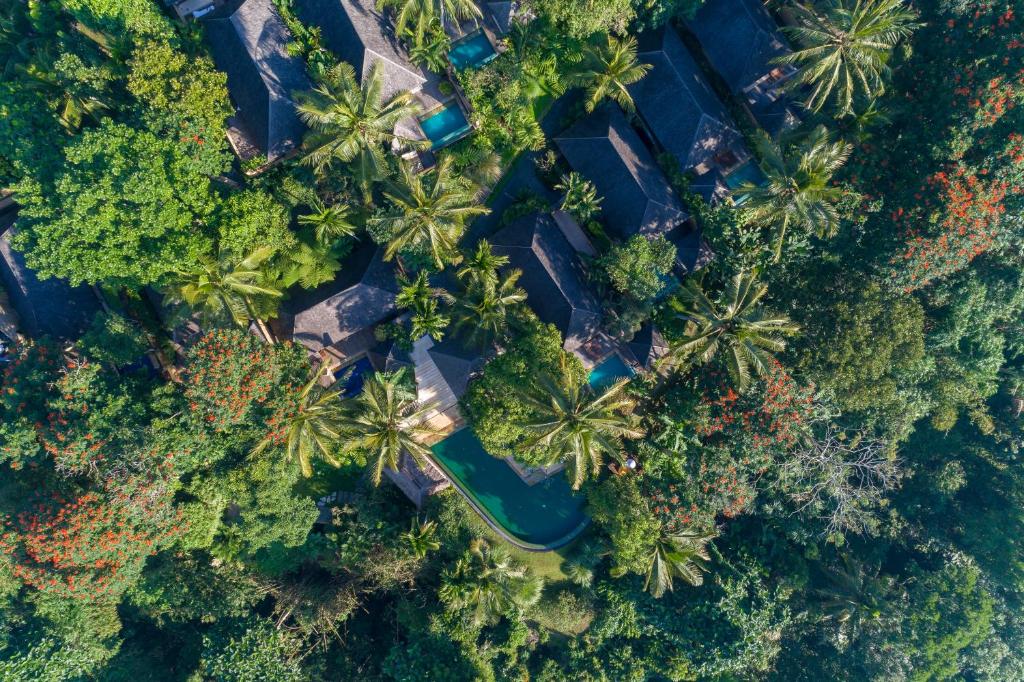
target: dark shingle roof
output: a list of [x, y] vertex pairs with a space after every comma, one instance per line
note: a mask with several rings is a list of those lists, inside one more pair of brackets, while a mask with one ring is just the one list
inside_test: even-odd
[[594, 183], [599, 195], [603, 197], [602, 212], [612, 232], [622, 240], [636, 234], [655, 235], [666, 233], [688, 217], [659, 167], [617, 105], [609, 104], [602, 107], [555, 138], [555, 142], [572, 167]]
[[0, 218], [0, 281], [19, 317], [22, 331], [30, 337], [46, 335], [69, 340], [78, 340], [100, 309], [99, 304], [91, 288], [84, 286], [73, 287], [63, 280], [53, 278], [41, 280], [27, 267], [21, 254], [12, 249], [9, 240], [12, 230], [7, 230], [7, 226]]
[[314, 351], [336, 344], [359, 332], [370, 328], [394, 316], [396, 312], [395, 298], [399, 290], [392, 264], [382, 261], [382, 251], [371, 246], [361, 248], [346, 261], [339, 277], [334, 281], [311, 291], [303, 291], [284, 305], [282, 319], [291, 321], [293, 339]]
[[638, 330], [627, 345], [636, 359], [646, 367], [650, 367], [652, 363], [666, 354], [669, 348], [668, 344], [657, 329], [651, 323], [647, 323]]
[[692, 20], [686, 24], [699, 41], [713, 68], [722, 76], [733, 92], [738, 94], [775, 68], [771, 62], [774, 58], [787, 54], [789, 50], [772, 18], [760, 0], [707, 0], [700, 7]]
[[286, 47], [291, 40], [291, 35], [271, 0], [246, 0], [232, 14], [205, 21], [207, 43], [217, 67], [227, 74], [229, 91], [237, 107], [242, 127], [252, 143], [272, 161], [287, 153], [300, 142], [304, 129], [291, 98], [294, 92], [311, 89], [303, 61], [288, 54]]
[[427, 351], [435, 363], [443, 377], [457, 398], [461, 398], [468, 386], [471, 375], [483, 365], [483, 358], [480, 353], [456, 341], [447, 340], [434, 345]]
[[696, 228], [678, 229], [668, 235], [668, 239], [676, 246], [678, 266], [682, 268], [684, 274], [690, 274], [699, 270], [713, 260], [715, 255], [707, 241], [703, 238], [701, 230]]
[[295, 10], [300, 19], [308, 25], [320, 27], [324, 46], [338, 57], [351, 64], [360, 80], [367, 76], [378, 61], [381, 65], [382, 96], [385, 101], [401, 91], [417, 91], [428, 81], [421, 70], [410, 62], [403, 48], [395, 36], [393, 29], [387, 18], [378, 11], [373, 0], [295, 0]]
[[644, 78], [628, 87], [639, 113], [662, 147], [675, 156], [684, 172], [702, 165], [713, 165], [715, 155], [734, 147], [741, 147], [741, 137], [724, 108], [703, 77], [698, 66], [673, 29], [664, 28], [641, 35], [638, 53], [640, 61], [651, 64], [652, 68]]
[[601, 317], [599, 304], [586, 282], [585, 274], [574, 250], [550, 216], [543, 213], [534, 213], [520, 218], [494, 235], [491, 240], [495, 252], [509, 257], [510, 263], [508, 267], [521, 269], [523, 274], [518, 283], [528, 293], [528, 304], [542, 321], [553, 324], [563, 333], [566, 349], [573, 349], [585, 342], [598, 330]]

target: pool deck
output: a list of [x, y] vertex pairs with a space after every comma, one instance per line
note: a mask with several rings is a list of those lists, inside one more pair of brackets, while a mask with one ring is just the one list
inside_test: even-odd
[[424, 336], [414, 342], [410, 356], [414, 365], [414, 371], [417, 388], [417, 399], [421, 405], [431, 405], [432, 409], [425, 415], [422, 422], [429, 426], [432, 433], [422, 441], [429, 446], [435, 444], [463, 426], [465, 421], [460, 412], [456, 395], [446, 381], [428, 351], [435, 344], [430, 337]]

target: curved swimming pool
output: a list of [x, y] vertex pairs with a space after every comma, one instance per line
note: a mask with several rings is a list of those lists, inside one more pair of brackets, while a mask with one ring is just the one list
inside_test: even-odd
[[434, 460], [485, 521], [508, 541], [521, 548], [533, 551], [546, 551], [566, 545], [579, 535], [590, 521], [584, 511], [585, 499], [573, 493], [564, 475], [559, 474], [534, 485], [527, 485], [506, 462], [487, 453], [471, 428], [464, 428], [431, 447]]

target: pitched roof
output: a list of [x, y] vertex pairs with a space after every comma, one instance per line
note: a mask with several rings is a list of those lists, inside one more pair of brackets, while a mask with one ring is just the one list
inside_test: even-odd
[[289, 54], [286, 47], [291, 40], [291, 35], [271, 0], [246, 0], [228, 16], [216, 16], [205, 21], [207, 43], [217, 67], [227, 74], [229, 91], [238, 109], [238, 115], [245, 133], [253, 144], [272, 161], [288, 152], [300, 142], [304, 129], [291, 98], [294, 92], [311, 89], [303, 61]]
[[682, 269], [685, 274], [690, 274], [702, 268], [714, 259], [715, 255], [710, 246], [704, 238], [699, 228], [686, 229], [678, 229], [669, 234], [667, 238], [676, 246], [677, 254], [677, 263]]
[[777, 67], [771, 63], [773, 59], [791, 52], [780, 34], [776, 23], [760, 0], [707, 0], [686, 24], [700, 42], [703, 50], [714, 69], [721, 75], [734, 93], [739, 93]]
[[607, 104], [557, 136], [555, 142], [572, 167], [593, 183], [599, 195], [603, 197], [602, 212], [612, 232], [622, 240], [637, 234], [652, 236], [665, 233], [688, 217], [664, 175], [617, 105]]
[[563, 333], [566, 348], [571, 350], [585, 342], [598, 330], [601, 317], [599, 304], [586, 282], [585, 274], [574, 250], [550, 216], [544, 213], [533, 213], [520, 218], [494, 235], [490, 240], [495, 252], [509, 257], [509, 267], [523, 270], [518, 284], [528, 293], [528, 304], [542, 321], [554, 324]]
[[652, 68], [644, 78], [628, 87], [639, 113], [661, 146], [675, 156], [684, 172], [704, 164], [713, 166], [716, 155], [733, 147], [741, 146], [741, 136], [734, 126], [725, 109], [703, 77], [698, 66], [673, 29], [665, 28], [640, 35], [638, 55], [640, 61], [651, 64]]
[[457, 398], [461, 398], [468, 386], [471, 375], [483, 365], [483, 356], [478, 352], [456, 341], [446, 340], [433, 346], [427, 350], [445, 381]]
[[32, 337], [47, 335], [63, 339], [76, 340], [81, 336], [100, 309], [99, 304], [91, 288], [84, 286], [73, 287], [65, 281], [56, 278], [40, 279], [25, 263], [23, 256], [12, 248], [9, 239], [13, 232], [0, 218], [0, 281], [20, 319], [21, 331]]
[[646, 367], [650, 367], [653, 362], [666, 354], [669, 348], [668, 344], [657, 329], [650, 323], [646, 323], [637, 331], [627, 345], [634, 355], [636, 359]]
[[392, 264], [382, 261], [382, 251], [370, 245], [357, 250], [345, 263], [339, 277], [335, 280], [311, 291], [304, 291], [285, 303], [282, 312], [292, 320], [292, 338], [314, 351], [336, 344], [361, 331], [366, 330], [392, 317], [396, 312], [395, 298], [399, 290]]
[[421, 70], [410, 62], [404, 49], [397, 39], [390, 23], [384, 15], [376, 9], [374, 0], [294, 0], [297, 16], [308, 25], [320, 28], [324, 46], [338, 57], [352, 65], [361, 82], [371, 71], [375, 63], [381, 63], [382, 96], [385, 101], [402, 91], [417, 91], [428, 81]]

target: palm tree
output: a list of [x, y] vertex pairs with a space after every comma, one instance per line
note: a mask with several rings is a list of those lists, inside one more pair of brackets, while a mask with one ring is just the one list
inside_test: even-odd
[[504, 614], [514, 609], [526, 609], [539, 601], [543, 587], [543, 579], [528, 572], [526, 567], [513, 561], [507, 549], [502, 546], [492, 546], [482, 539], [474, 539], [466, 555], [457, 561], [455, 566], [443, 572], [439, 597], [452, 608], [469, 611], [469, 617], [472, 624], [478, 626], [494, 623]]
[[439, 20], [442, 26], [449, 21], [449, 16], [458, 20], [471, 20], [476, 21], [483, 18], [483, 14], [477, 4], [472, 0], [379, 0], [379, 5], [386, 8], [391, 8], [395, 10], [394, 24], [396, 33], [400, 35], [405, 34], [411, 25], [420, 25], [425, 21], [433, 21], [435, 17]]
[[509, 257], [502, 255], [494, 254], [492, 247], [487, 240], [482, 239], [478, 242], [476, 251], [472, 254], [463, 258], [462, 265], [456, 274], [460, 281], [465, 282], [467, 287], [478, 287], [495, 286], [498, 282], [498, 269], [509, 263]]
[[599, 214], [603, 198], [598, 196], [596, 189], [592, 183], [574, 170], [567, 175], [562, 176], [561, 181], [555, 186], [556, 190], [564, 193], [564, 198], [562, 202], [562, 209], [573, 215], [580, 224], [588, 222]]
[[656, 598], [661, 598], [666, 590], [673, 591], [673, 580], [676, 576], [693, 586], [700, 586], [703, 581], [702, 572], [706, 571], [705, 563], [711, 560], [706, 546], [715, 535], [689, 532], [677, 533], [667, 533], [662, 530], [651, 553], [646, 576], [645, 588]]
[[409, 92], [397, 94], [385, 103], [382, 98], [382, 77], [380, 64], [376, 63], [360, 88], [353, 67], [345, 62], [339, 62], [324, 74], [318, 86], [313, 91], [296, 93], [295, 98], [300, 117], [311, 129], [302, 143], [305, 151], [302, 161], [322, 175], [337, 161], [350, 168], [368, 200], [370, 196], [370, 184], [386, 176], [388, 165], [383, 149], [397, 142], [412, 146], [422, 146], [420, 142], [399, 135], [394, 129], [398, 122], [419, 112], [419, 107]]
[[421, 522], [419, 518], [414, 518], [409, 531], [402, 534], [402, 538], [408, 543], [413, 552], [416, 557], [421, 558], [425, 557], [429, 552], [440, 548], [440, 542], [435, 538], [436, 530], [436, 522], [432, 521]]
[[[322, 387], [321, 380], [329, 368], [328, 363], [321, 363], [318, 370], [300, 392], [296, 411], [287, 417], [283, 430], [283, 436], [288, 461], [298, 461], [303, 476], [308, 477], [312, 476], [312, 458], [317, 457], [336, 467], [341, 464], [334, 454], [339, 443], [345, 422], [339, 390]], [[255, 455], [274, 445], [280, 444], [282, 435], [275, 430], [263, 439], [251, 453]]]
[[798, 25], [783, 28], [803, 48], [777, 58], [776, 62], [797, 65], [802, 69], [790, 83], [794, 86], [810, 85], [812, 89], [806, 103], [808, 108], [818, 112], [828, 101], [835, 101], [839, 117], [851, 113], [857, 100], [869, 101], [883, 93], [890, 70], [888, 64], [892, 49], [900, 40], [908, 37], [919, 24], [915, 23], [918, 15], [904, 0], [827, 0], [811, 6], [795, 3], [793, 7]]
[[441, 341], [450, 322], [450, 318], [438, 311], [438, 301], [434, 299], [429, 299], [414, 307], [411, 319], [411, 336], [413, 340], [417, 339], [423, 336], [429, 336], [435, 341]]
[[431, 286], [426, 271], [421, 270], [413, 280], [399, 278], [402, 286], [396, 298], [396, 306], [412, 310], [410, 337], [413, 341], [427, 334], [436, 341], [442, 340], [445, 330], [450, 322], [450, 318], [440, 312], [438, 302], [442, 300], [450, 303], [455, 300], [445, 289]]
[[407, 164], [402, 164], [399, 183], [384, 194], [392, 204], [392, 210], [387, 214], [374, 219], [374, 224], [381, 232], [391, 235], [385, 250], [385, 260], [390, 260], [403, 250], [422, 248], [428, 250], [436, 266], [440, 268], [457, 256], [457, 245], [467, 219], [489, 213], [489, 209], [477, 203], [475, 193], [464, 180], [452, 171], [451, 157], [445, 157], [432, 171], [422, 174], [416, 172]]
[[757, 140], [761, 166], [766, 178], [762, 185], [744, 183], [735, 191], [747, 196], [742, 210], [749, 223], [778, 228], [775, 250], [775, 263], [780, 260], [787, 229], [791, 226], [815, 232], [822, 238], [835, 235], [840, 219], [834, 204], [843, 197], [843, 189], [831, 184], [832, 175], [843, 166], [849, 157], [853, 146], [841, 141], [833, 142], [827, 128], [819, 126], [797, 142], [776, 143], [762, 131]]
[[526, 300], [526, 292], [515, 285], [522, 274], [520, 270], [514, 270], [497, 284], [484, 283], [468, 287], [463, 298], [458, 303], [459, 316], [456, 326], [456, 331], [467, 330], [466, 339], [484, 349], [494, 340], [504, 337], [508, 328], [509, 308]]
[[698, 285], [691, 279], [671, 304], [687, 326], [683, 339], [671, 345], [669, 358], [676, 361], [683, 358], [695, 357], [702, 365], [712, 360], [720, 350], [725, 353], [728, 371], [741, 392], [749, 386], [751, 366], [761, 376], [767, 374], [775, 361], [771, 353], [783, 350], [786, 342], [780, 337], [795, 335], [800, 327], [782, 315], [773, 315], [764, 311], [759, 304], [767, 292], [767, 286], [757, 284], [754, 274], [740, 272], [732, 279], [718, 302], [712, 302]]
[[421, 407], [417, 403], [415, 393], [404, 384], [404, 368], [393, 373], [374, 373], [364, 383], [362, 393], [344, 403], [345, 426], [344, 433], [348, 447], [367, 451], [374, 461], [372, 476], [373, 484], [378, 485], [385, 467], [397, 470], [402, 453], [406, 452], [415, 457], [426, 457], [429, 449], [416, 439], [434, 435], [434, 431], [422, 423], [424, 416], [434, 408], [430, 405]]
[[644, 434], [631, 413], [634, 402], [622, 394], [628, 380], [620, 380], [599, 395], [594, 395], [589, 386], [579, 386], [563, 371], [558, 379], [542, 375], [532, 390], [524, 395], [536, 416], [525, 424], [526, 429], [536, 434], [527, 447], [539, 449], [546, 456], [545, 467], [560, 462], [565, 462], [574, 489], [578, 489], [590, 473], [595, 476], [599, 473], [605, 455], [617, 453], [621, 450], [621, 438], [637, 438]]
[[329, 245], [341, 238], [354, 236], [356, 232], [356, 227], [350, 219], [350, 209], [344, 204], [327, 205], [313, 192], [308, 200], [311, 212], [299, 215], [297, 219], [298, 224], [311, 229], [315, 239], [319, 244]]
[[229, 319], [242, 326], [248, 325], [250, 321], [255, 321], [268, 341], [273, 339], [262, 320], [275, 314], [277, 303], [283, 292], [268, 280], [265, 264], [274, 254], [273, 247], [262, 247], [237, 263], [224, 257], [216, 260], [207, 256], [198, 261], [194, 270], [178, 273], [179, 281], [171, 297], [182, 301], [211, 319]]
[[840, 637], [847, 642], [853, 641], [866, 629], [877, 627], [893, 614], [893, 609], [897, 608], [904, 588], [895, 578], [880, 573], [877, 567], [870, 568], [845, 553], [841, 555], [841, 566], [819, 566], [826, 583], [823, 587], [812, 590], [815, 603], [815, 610], [821, 620], [836, 623], [840, 630]]
[[422, 16], [417, 22], [416, 30], [412, 34], [411, 44], [409, 48], [409, 57], [412, 62], [436, 73], [443, 73], [448, 65], [448, 53], [451, 48], [451, 42], [439, 21], [432, 16]]
[[605, 45], [589, 46], [582, 62], [569, 76], [569, 84], [586, 88], [586, 111], [591, 112], [606, 97], [615, 101], [628, 111], [632, 111], [636, 108], [627, 87], [641, 80], [651, 68], [649, 64], [637, 63], [637, 41], [632, 37], [622, 40], [609, 35]]

